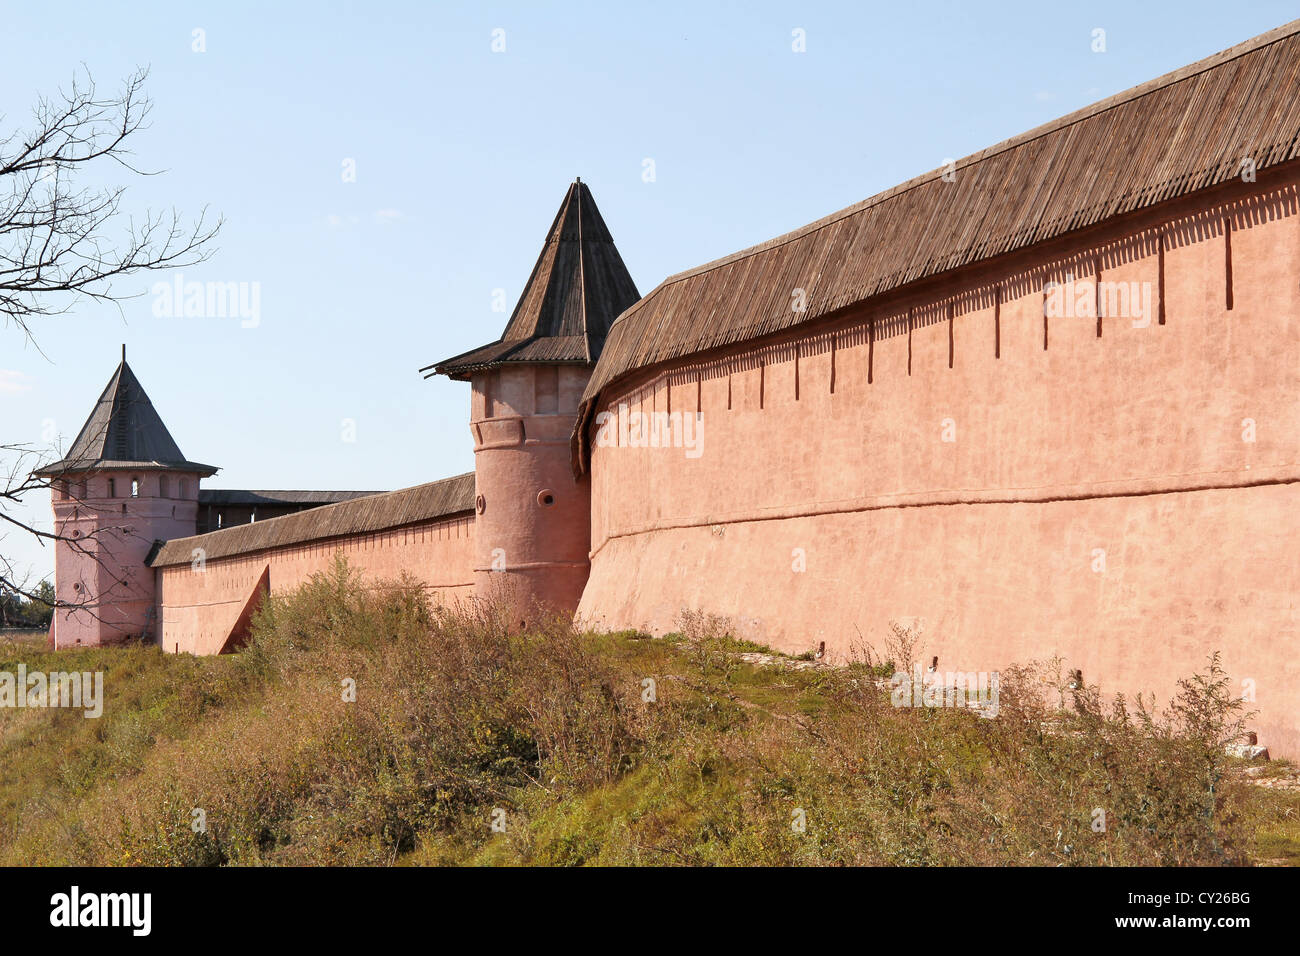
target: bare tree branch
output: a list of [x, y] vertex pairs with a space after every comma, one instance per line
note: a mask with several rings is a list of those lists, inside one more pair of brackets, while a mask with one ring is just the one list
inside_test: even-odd
[[80, 297], [117, 304], [126, 296], [114, 293], [114, 280], [140, 272], [192, 265], [206, 260], [215, 250], [212, 242], [221, 226], [204, 208], [196, 222], [186, 225], [178, 213], [146, 213], [139, 221], [121, 211], [125, 187], [101, 189], [78, 188], [77, 173], [92, 165], [114, 164], [135, 175], [156, 175], [137, 166], [127, 141], [145, 127], [152, 105], [143, 91], [148, 69], [141, 69], [127, 79], [119, 95], [100, 97], [92, 78], [74, 78], [71, 90], [40, 100], [34, 110], [32, 129], [0, 137], [0, 315], [33, 342], [32, 318], [66, 312]]
[[[215, 250], [213, 241], [223, 223], [203, 209], [196, 222], [187, 225], [175, 210], [168, 213], [145, 212], [140, 219], [123, 212], [124, 186], [85, 188], [77, 183], [82, 171], [119, 168], [130, 175], [157, 175], [138, 166], [130, 147], [135, 134], [146, 128], [152, 105], [143, 90], [149, 71], [143, 67], [130, 76], [116, 95], [101, 95], [85, 67], [68, 89], [40, 99], [34, 108], [30, 128], [5, 133], [4, 117], [0, 117], [0, 316], [37, 348], [32, 320], [66, 312], [82, 299], [115, 304], [128, 297], [115, 290], [114, 281], [137, 273], [192, 265], [206, 260]], [[95, 531], [74, 537], [57, 525], [49, 533], [15, 516], [17, 506], [31, 493], [46, 490], [65, 496], [71, 487], [32, 473], [51, 456], [26, 444], [0, 444], [0, 541], [6, 528], [32, 535], [41, 543], [62, 543], [106, 570], [99, 544], [137, 535], [133, 528], [106, 515]], [[0, 552], [0, 592], [42, 601], [37, 588]], [[83, 610], [97, 617], [97, 608], [112, 603], [116, 586], [131, 590], [125, 582], [116, 582], [96, 593], [84, 592], [76, 601], [60, 594], [56, 608]], [[78, 499], [77, 508], [90, 509], [98, 506]]]

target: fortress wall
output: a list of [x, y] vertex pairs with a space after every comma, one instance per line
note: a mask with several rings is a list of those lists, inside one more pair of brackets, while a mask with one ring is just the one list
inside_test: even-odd
[[[1300, 756], [1300, 722], [1294, 707], [1300, 682], [1300, 565], [1294, 558], [1300, 534], [1300, 225], [1295, 164], [1248, 184], [1235, 183], [926, 285], [785, 339], [650, 371], [606, 390], [600, 402], [612, 416], [592, 435], [592, 568], [578, 613], [597, 626], [672, 631], [684, 607], [733, 617], [744, 636], [796, 653], [825, 642], [830, 657], [843, 659], [861, 639], [884, 652], [888, 621], [924, 620], [919, 659], [939, 658], [939, 670], [981, 671], [1059, 654], [1105, 694], [1154, 692], [1162, 704], [1217, 649], [1234, 681], [1254, 680], [1259, 738], [1277, 754]], [[1103, 280], [1145, 283], [1156, 315], [1102, 319], [1088, 314], [1048, 318], [1044, 348], [1044, 282], [1072, 271], [1085, 301], [1099, 264]], [[703, 415], [698, 458], [679, 448], [632, 447], [631, 412], [696, 410]]]
[[465, 515], [423, 522], [395, 529], [311, 542], [204, 561], [202, 566], [174, 565], [157, 569], [162, 619], [161, 645], [169, 652], [219, 654], [233, 633], [241, 630], [241, 617], [255, 600], [263, 574], [268, 574], [271, 594], [286, 593], [306, 582], [314, 573], [329, 571], [339, 553], [367, 579], [396, 579], [405, 571], [421, 582], [435, 602], [446, 603], [472, 595], [474, 517]]

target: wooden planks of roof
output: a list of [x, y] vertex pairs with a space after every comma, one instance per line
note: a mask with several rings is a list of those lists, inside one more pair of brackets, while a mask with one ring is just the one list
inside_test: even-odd
[[499, 340], [420, 369], [427, 378], [438, 373], [465, 380], [475, 371], [504, 364], [533, 363], [590, 365], [599, 356], [608, 329], [616, 316], [639, 298], [638, 291], [621, 258], [587, 185], [578, 180], [571, 184], [558, 211], [528, 281]]
[[205, 561], [349, 535], [372, 533], [459, 514], [473, 514], [475, 478], [473, 472], [392, 492], [366, 496], [293, 514], [165, 542], [148, 562], [151, 567], [159, 567], [191, 563], [195, 549], [202, 549]]
[[[786, 235], [668, 278], [615, 320], [585, 392], [579, 430], [586, 428], [599, 393], [618, 378], [637, 369], [761, 337], [817, 319], [916, 281], [1048, 240], [1119, 215], [1223, 182], [1242, 173], [1243, 159], [1260, 169], [1300, 158], [1300, 26], [1300, 20], [963, 159], [952, 168], [931, 172]], [[790, 298], [794, 289], [804, 289], [807, 310], [794, 312]], [[575, 435], [575, 468], [584, 469], [581, 435]]]
[[173, 470], [192, 471], [207, 476], [217, 472], [217, 467], [186, 460], [126, 360], [123, 345], [123, 357], [68, 452], [62, 459], [36, 470], [36, 476], [48, 476], [100, 469]]
[[198, 504], [206, 505], [248, 506], [266, 504], [276, 505], [281, 504], [291, 505], [302, 504], [318, 505], [335, 503], [385, 493], [378, 490], [365, 491], [353, 490], [261, 490], [239, 489], [200, 489], [198, 493]]

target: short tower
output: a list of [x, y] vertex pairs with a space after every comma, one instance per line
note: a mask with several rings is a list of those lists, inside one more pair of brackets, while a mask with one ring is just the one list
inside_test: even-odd
[[60, 604], [55, 613], [51, 632], [55, 649], [118, 643], [133, 638], [151, 639], [155, 633], [155, 576], [145, 562], [156, 541], [195, 534], [199, 480], [217, 472], [215, 467], [186, 460], [128, 365], [123, 348], [121, 361], [65, 457], [35, 472], [50, 481], [55, 531], [55, 595]]
[[471, 425], [476, 457], [475, 594], [480, 597], [502, 597], [571, 614], [575, 611], [590, 571], [590, 477], [575, 478], [569, 446], [581, 397], [614, 319], [640, 297], [587, 186], [579, 179], [570, 186], [527, 283], [499, 340], [420, 370], [472, 383]]

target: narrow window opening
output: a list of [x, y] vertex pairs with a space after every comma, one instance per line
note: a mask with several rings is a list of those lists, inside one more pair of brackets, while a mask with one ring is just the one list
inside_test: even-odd
[[1000, 318], [1001, 296], [1001, 286], [999, 283], [995, 288], [994, 314], [995, 326], [995, 359], [1000, 359]]
[[1095, 264], [1095, 300], [1096, 322], [1096, 337], [1101, 339], [1103, 332], [1103, 308], [1102, 285], [1102, 273], [1101, 258], [1097, 257]]
[[947, 309], [948, 329], [948, 366], [950, 369], [954, 367], [954, 316], [955, 308], [954, 303], [950, 302]]
[[868, 343], [869, 347], [868, 356], [868, 384], [872, 384], [874, 380], [874, 353], [875, 331], [875, 318], [873, 317], [868, 324]]
[[911, 376], [912, 372], [912, 345], [913, 319], [913, 312], [910, 307], [907, 312], [907, 346], [908, 350], [907, 363], [907, 367], [908, 375]]
[[1226, 310], [1232, 311], [1234, 305], [1233, 272], [1231, 237], [1232, 233], [1232, 223], [1230, 217], [1225, 217], [1223, 222], [1225, 242], [1225, 298]]
[[1158, 325], [1164, 325], [1166, 321], [1165, 302], [1165, 239], [1163, 230], [1159, 230], [1157, 239], [1158, 294]]
[[1044, 282], [1043, 287], [1042, 300], [1043, 322], [1043, 350], [1048, 350], [1048, 309], [1047, 305], [1049, 292], [1048, 287], [1048, 283]]

